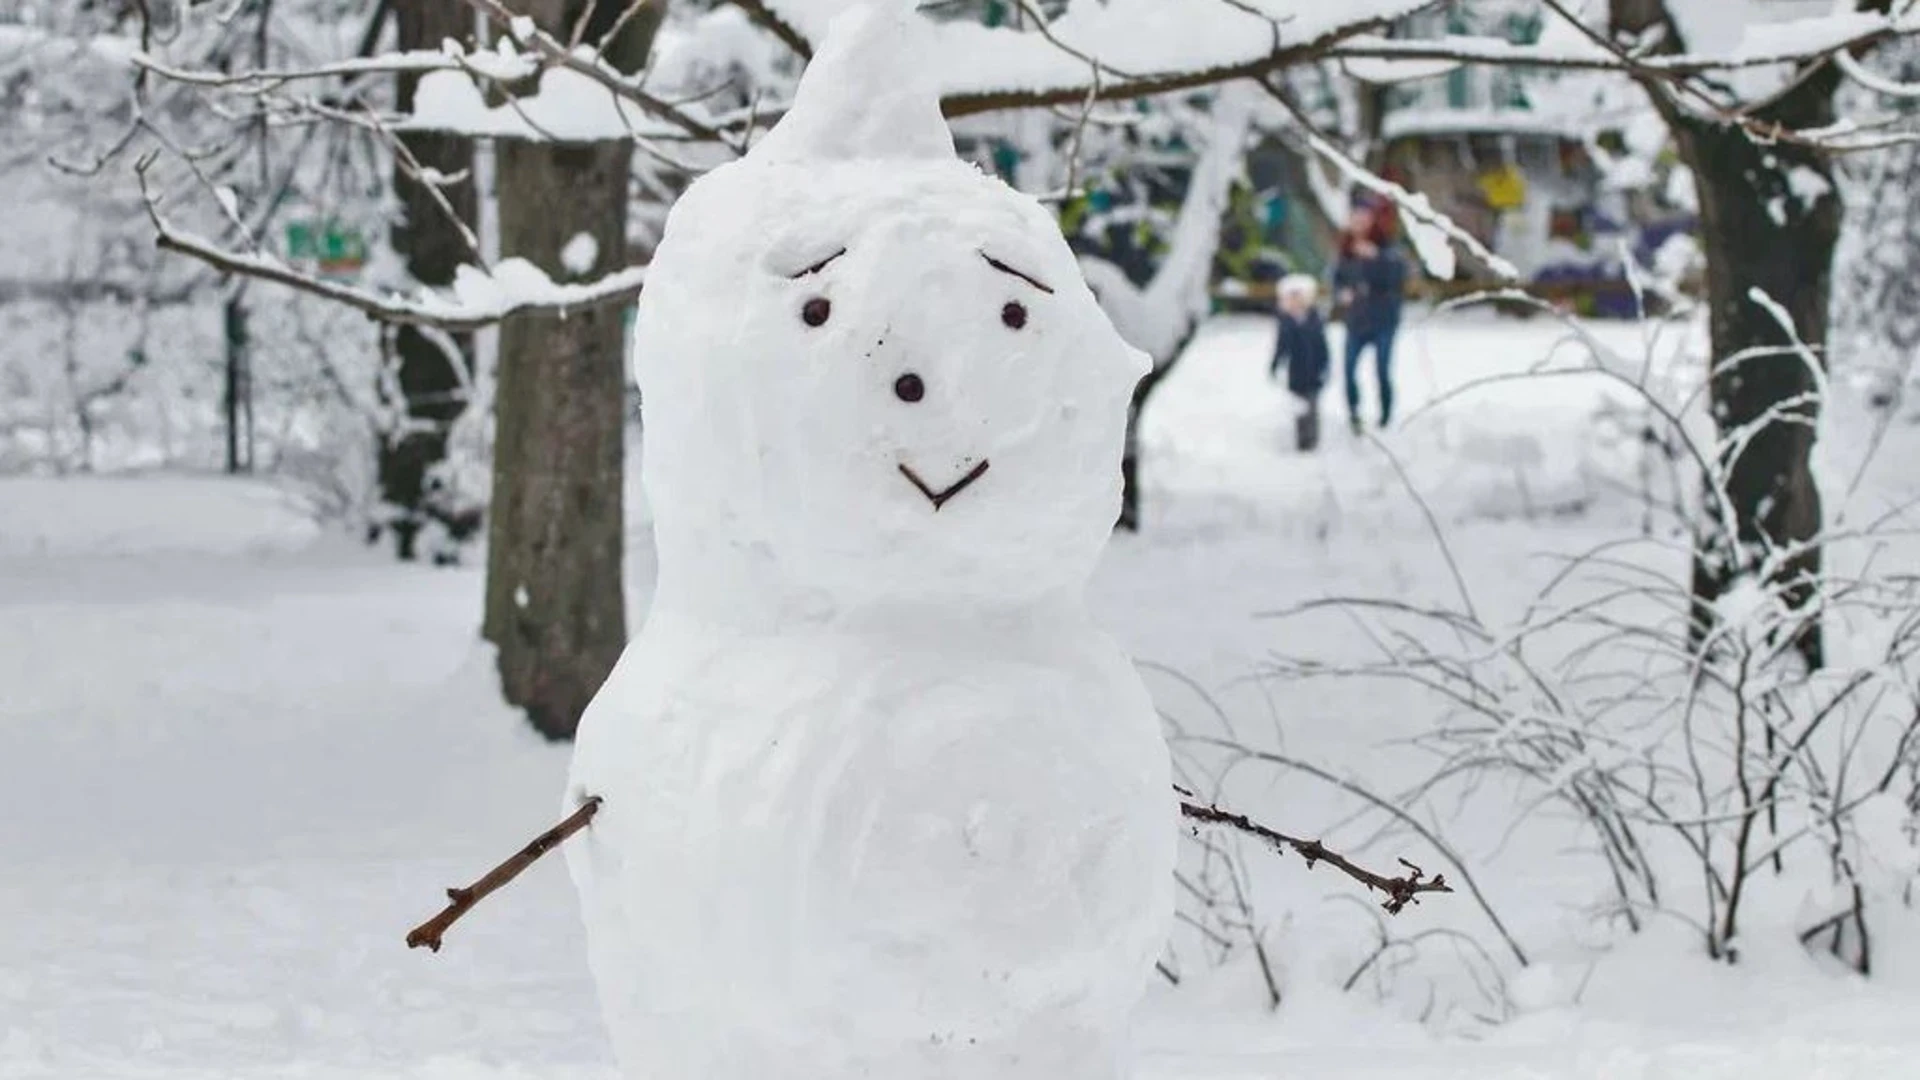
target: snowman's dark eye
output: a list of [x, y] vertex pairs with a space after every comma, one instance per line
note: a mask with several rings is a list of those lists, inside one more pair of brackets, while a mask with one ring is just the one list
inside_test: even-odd
[[827, 322], [831, 312], [831, 306], [830, 301], [823, 297], [815, 297], [806, 301], [801, 308], [801, 318], [809, 327], [818, 327]]
[[1004, 305], [1001, 311], [1001, 322], [1010, 329], [1019, 329], [1025, 326], [1028, 316], [1027, 309], [1017, 301], [1010, 301]]

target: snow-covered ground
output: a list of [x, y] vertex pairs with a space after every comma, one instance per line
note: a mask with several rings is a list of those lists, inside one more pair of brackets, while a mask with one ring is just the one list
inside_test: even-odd
[[[455, 929], [439, 956], [404, 949], [404, 931], [438, 906], [439, 888], [469, 880], [550, 820], [567, 759], [495, 701], [489, 658], [477, 644], [479, 572], [409, 568], [307, 524], [271, 490], [215, 478], [0, 480], [0, 1078], [611, 1079], [573, 897], [558, 859], [545, 861]], [[1115, 541], [1094, 585], [1094, 610], [1136, 654], [1165, 713], [1186, 727], [1233, 723], [1241, 736], [1389, 792], [1409, 778], [1400, 740], [1424, 722], [1391, 692], [1254, 679], [1270, 654], [1332, 644], [1261, 614], [1334, 592], [1444, 600], [1456, 585], [1410, 486], [1423, 498], [1478, 603], [1517, 604], [1550, 568], [1537, 557], [1637, 531], [1641, 507], [1604, 478], [1618, 459], [1590, 433], [1606, 385], [1594, 377], [1496, 383], [1416, 415], [1376, 445], [1331, 424], [1322, 454], [1293, 454], [1284, 394], [1264, 379], [1269, 328], [1257, 319], [1216, 321], [1161, 391], [1149, 416], [1147, 531]], [[1710, 964], [1687, 933], [1665, 923], [1624, 941], [1584, 922], [1598, 867], [1570, 850], [1565, 825], [1541, 820], [1509, 836], [1499, 807], [1478, 806], [1443, 824], [1533, 965], [1521, 971], [1464, 895], [1434, 897], [1390, 923], [1403, 937], [1441, 928], [1469, 933], [1496, 961], [1473, 969], [1440, 944], [1410, 952], [1383, 1001], [1367, 979], [1341, 994], [1374, 925], [1348, 882], [1290, 860], [1261, 860], [1254, 875], [1285, 1002], [1275, 1014], [1246, 955], [1215, 972], [1189, 957], [1180, 990], [1157, 987], [1142, 1025], [1144, 1080], [1250, 1080], [1255, 1077], [1878, 1078], [1906, 1075], [1920, 1043], [1920, 925], [1881, 927], [1871, 983], [1839, 973], [1761, 925], [1735, 968]], [[1473, 380], [1537, 364], [1563, 335], [1551, 322], [1446, 315], [1407, 330], [1401, 362], [1405, 414]], [[1233, 800], [1296, 832], [1363, 841], [1364, 830], [1335, 828], [1351, 807], [1321, 786], [1249, 775]], [[1919, 485], [1892, 444], [1861, 497], [1908, 498]], [[1474, 1019], [1466, 970], [1504, 982], [1497, 1025]], [[643, 612], [653, 567], [645, 528], [633, 529], [629, 587]], [[1835, 423], [1826, 452], [1842, 475], [1862, 426]], [[1429, 855], [1398, 835], [1364, 848], [1371, 862]], [[1616, 347], [1638, 353], [1638, 327], [1600, 328]]]

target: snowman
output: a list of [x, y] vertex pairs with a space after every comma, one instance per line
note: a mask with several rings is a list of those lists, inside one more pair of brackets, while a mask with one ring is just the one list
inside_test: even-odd
[[930, 26], [900, 0], [841, 14], [801, 82], [792, 109], [750, 153], [696, 181], [673, 207], [640, 301], [634, 349], [647, 412], [643, 464], [659, 559], [657, 592], [644, 625], [581, 721], [568, 802], [605, 797], [591, 828], [566, 850], [588, 929], [589, 958], [618, 1058], [632, 1080], [1111, 1080], [1126, 1073], [1125, 1029], [1168, 929], [1177, 828], [1168, 757], [1152, 705], [1128, 659], [1088, 619], [1082, 593], [1116, 516], [1127, 399], [1148, 365], [1098, 309], [1054, 220], [1038, 203], [958, 160], [928, 77]]

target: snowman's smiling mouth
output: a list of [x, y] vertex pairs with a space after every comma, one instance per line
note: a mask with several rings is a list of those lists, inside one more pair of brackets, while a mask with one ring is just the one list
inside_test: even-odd
[[908, 465], [903, 462], [898, 464], [898, 470], [931, 504], [936, 513], [943, 505], [971, 485], [988, 471], [990, 461], [983, 459], [958, 480], [943, 490], [936, 491], [929, 485]]

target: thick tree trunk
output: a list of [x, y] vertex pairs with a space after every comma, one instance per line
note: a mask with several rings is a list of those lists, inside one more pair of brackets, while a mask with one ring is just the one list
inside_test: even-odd
[[[622, 312], [605, 306], [554, 317], [514, 317], [501, 327], [496, 391], [495, 438], [484, 635], [497, 646], [503, 693], [549, 739], [571, 738], [581, 714], [625, 646], [622, 475], [625, 387]], [[621, 142], [584, 145], [505, 143], [497, 151], [502, 254], [527, 258], [557, 280], [590, 279], [625, 265], [632, 145]], [[626, 71], [642, 66], [664, 4], [655, 3], [646, 17], [633, 19], [605, 55]], [[582, 10], [578, 0], [536, 0], [516, 7], [565, 40]], [[597, 0], [585, 40], [592, 42], [616, 19], [626, 3]], [[561, 251], [572, 244], [577, 253], [592, 242], [592, 266], [577, 275], [562, 266]]]
[[[560, 317], [517, 317], [501, 327], [496, 388], [496, 421], [484, 635], [499, 647], [498, 665], [507, 701], [523, 708], [536, 729], [550, 738], [570, 738], [579, 717], [624, 646], [622, 473], [624, 402], [622, 317], [617, 308], [603, 306]], [[579, 234], [598, 244], [600, 270], [624, 265], [627, 186], [631, 146], [615, 143], [569, 147], [506, 143], [499, 148], [500, 222], [504, 253], [525, 257], [561, 279], [559, 251]]]
[[[1805, 617], [1792, 636], [1793, 645], [1811, 667], [1820, 667], [1825, 656], [1818, 609], [1822, 507], [1811, 459], [1820, 411], [1817, 364], [1824, 364], [1831, 266], [1842, 214], [1828, 163], [1818, 153], [1784, 143], [1762, 146], [1737, 127], [1670, 113], [1668, 122], [1698, 183], [1713, 358], [1708, 397], [1723, 446], [1719, 461], [1725, 503], [1709, 492], [1697, 536], [1693, 582], [1696, 640], [1705, 638], [1716, 621], [1715, 603], [1737, 583], [1763, 573], [1791, 609]], [[1821, 127], [1833, 122], [1833, 77], [1820, 72], [1766, 110], [1763, 120], [1794, 128]], [[1796, 335], [1817, 357], [1811, 363], [1757, 295], [1763, 294], [1789, 313]]]
[[[404, 428], [381, 437], [377, 453], [378, 486], [383, 503], [392, 510], [396, 553], [403, 561], [415, 558], [415, 541], [429, 514], [428, 477], [431, 469], [445, 458], [449, 430], [467, 406], [462, 387], [472, 368], [472, 336], [427, 334], [412, 326], [401, 326], [391, 341]], [[430, 286], [451, 285], [457, 266], [473, 260], [460, 231], [428, 189], [396, 164], [392, 183], [402, 209], [390, 232], [390, 242], [415, 282]], [[477, 220], [477, 194], [471, 175], [475, 152], [470, 139], [440, 133], [405, 133], [398, 138], [423, 167], [450, 176], [467, 173], [469, 178], [442, 188], [440, 194], [469, 229]], [[444, 40], [464, 41], [472, 35], [473, 11], [463, 0], [406, 0], [394, 6], [398, 50], [437, 49]], [[402, 113], [412, 110], [419, 74], [403, 73], [397, 78], [397, 104]]]

